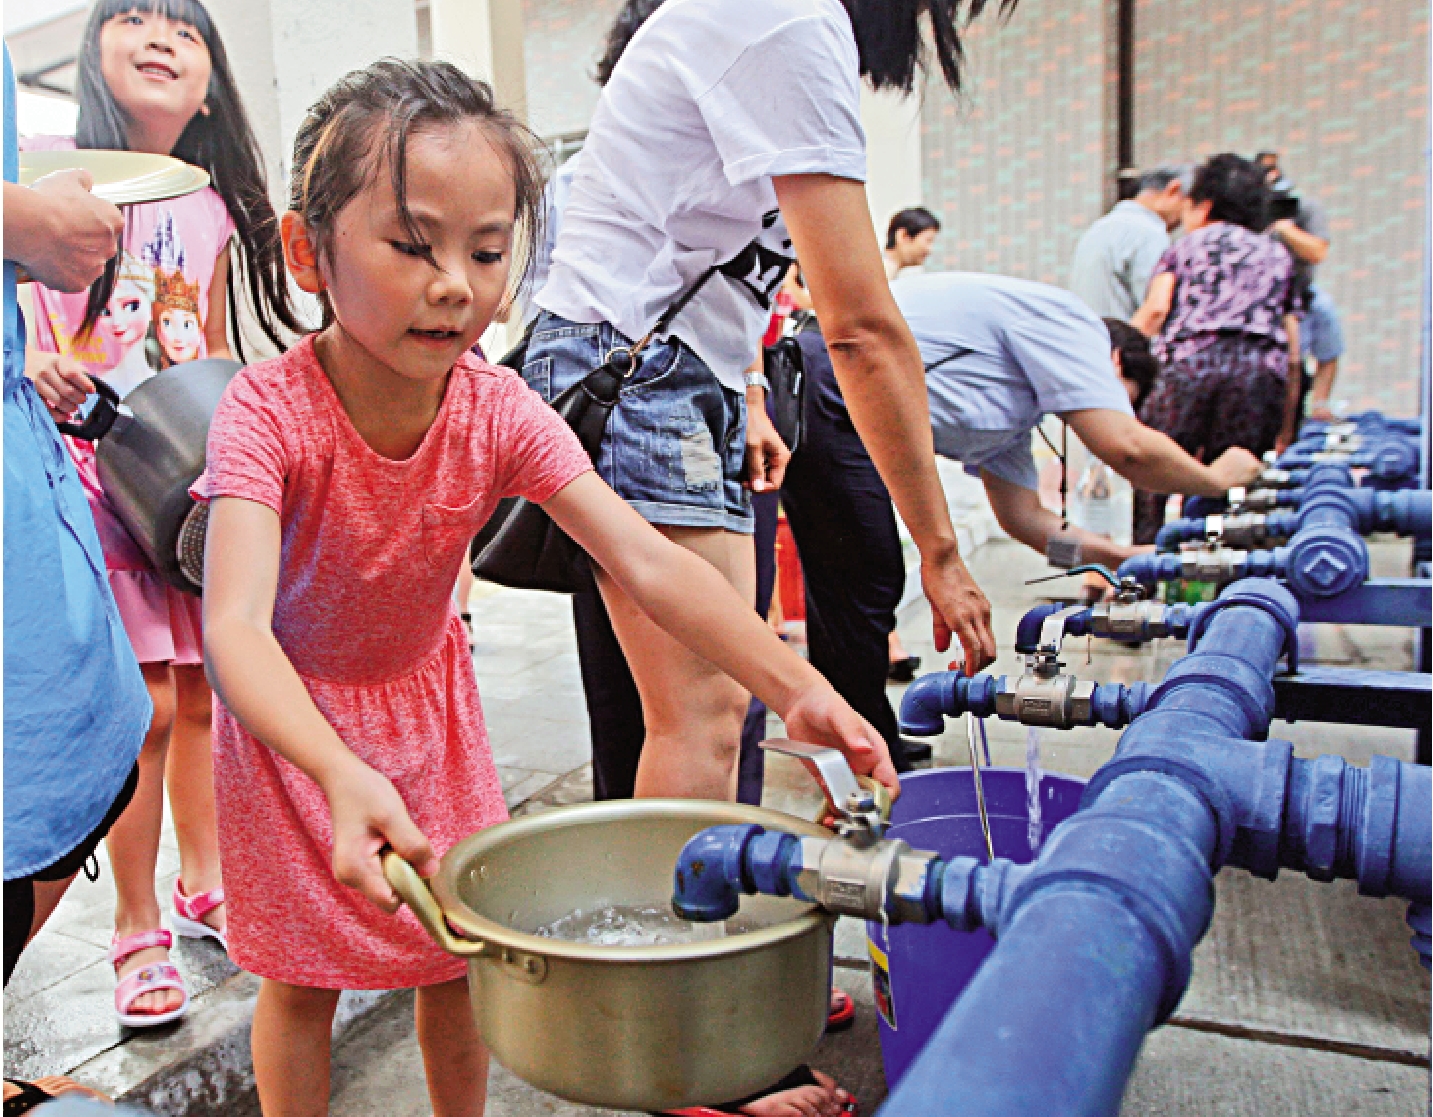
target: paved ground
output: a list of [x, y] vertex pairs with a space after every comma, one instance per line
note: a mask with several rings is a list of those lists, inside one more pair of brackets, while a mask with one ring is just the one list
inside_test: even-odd
[[[1220, 878], [1216, 922], [1197, 955], [1195, 980], [1174, 1024], [1151, 1037], [1129, 1092], [1126, 1114], [1411, 1114], [1428, 1112], [1429, 977], [1413, 961], [1399, 904], [1358, 899], [1351, 888], [1286, 877], [1272, 885], [1230, 872]], [[175, 955], [196, 994], [195, 1009], [182, 1025], [146, 1035], [122, 1034], [111, 1014], [113, 979], [104, 958], [113, 895], [107, 870], [95, 884], [81, 880], [24, 959], [5, 995], [5, 1072], [22, 1078], [69, 1070], [88, 1083], [173, 1114], [252, 1113], [246, 1027], [256, 985], [208, 944], [182, 944]], [[491, 590], [475, 602], [480, 642], [474, 651], [490, 732], [509, 805], [519, 813], [590, 798], [588, 747], [576, 658], [565, 598]], [[368, 994], [347, 999], [336, 1035], [334, 1113], [346, 1116], [427, 1113], [406, 998]], [[884, 1095], [860, 926], [846, 920], [838, 933], [838, 981], [862, 1003], [856, 1032], [826, 1041], [815, 1060], [855, 1091], [869, 1114]], [[1021, 547], [997, 542], [978, 551], [972, 565], [996, 606], [996, 630], [1005, 646], [997, 671], [1021, 670], [1008, 642], [1018, 616], [1035, 598], [1023, 580], [1042, 571], [1042, 562]], [[1322, 628], [1306, 632], [1304, 658], [1405, 670], [1411, 665], [1411, 641], [1396, 630]], [[1354, 728], [1276, 727], [1306, 755], [1335, 750], [1362, 764], [1376, 751], [1411, 759], [1411, 734]], [[1070, 670], [1104, 681], [1158, 678], [1182, 649], [1171, 645], [1130, 653], [1097, 643], [1087, 667], [1082, 647], [1067, 648]], [[1043, 735], [1044, 768], [1086, 777], [1108, 758], [1116, 736], [1107, 730]], [[495, 1071], [491, 1112], [496, 1117], [597, 1112], [567, 1105]], [[782, 809], [807, 811], [815, 798], [804, 772], [778, 761], [770, 771], [767, 804]], [[928, 613], [918, 599], [901, 614], [902, 635], [930, 669], [944, 665], [929, 643]], [[994, 764], [1023, 765], [1026, 732], [1019, 726], [990, 723]], [[937, 740], [936, 764], [963, 763], [964, 736], [953, 732]], [[169, 836], [161, 856], [161, 894], [166, 896], [178, 861]], [[1391, 574], [1403, 558], [1398, 548], [1379, 548]]]

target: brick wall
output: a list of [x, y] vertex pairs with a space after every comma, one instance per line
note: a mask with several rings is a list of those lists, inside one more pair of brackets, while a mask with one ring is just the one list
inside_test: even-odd
[[1106, 0], [1022, 0], [1010, 22], [1002, 26], [987, 12], [966, 35], [969, 83], [958, 101], [936, 80], [929, 81], [922, 113], [924, 201], [945, 225], [929, 267], [996, 272], [1063, 285], [1074, 246], [1082, 230], [1101, 212], [1112, 133], [1105, 127]]
[[530, 124], [540, 135], [547, 137], [585, 130], [596, 103], [599, 90], [591, 76], [605, 34], [622, 0], [523, 0], [525, 56]]
[[1254, 0], [1236, 5], [1197, 0], [1140, 0], [1137, 10], [1136, 155], [1144, 163], [1230, 150], [1249, 156], [1261, 149], [1279, 149], [1286, 173], [1326, 205], [1333, 225], [1332, 248], [1318, 279], [1341, 307], [1348, 347], [1335, 393], [1358, 409], [1374, 407], [1396, 414], [1416, 414], [1422, 246], [1425, 237], [1423, 155], [1428, 137], [1428, 4], [1419, 0]]
[[[1333, 223], [1333, 248], [1320, 277], [1342, 310], [1348, 347], [1335, 397], [1400, 415], [1416, 412], [1421, 247], [1425, 238], [1423, 156], [1428, 134], [1428, 6], [1415, 0], [1248, 0], [1240, 5], [1205, 0], [1138, 0], [1135, 157], [1142, 166], [1232, 149], [1248, 156], [1265, 147], [1278, 148], [1292, 177], [1326, 204]], [[946, 224], [932, 264], [1064, 283], [1078, 233], [1104, 210], [1115, 141], [1113, 0], [1023, 0], [1007, 26], [982, 19], [968, 35], [971, 87], [962, 104], [932, 82], [922, 113], [924, 199]]]

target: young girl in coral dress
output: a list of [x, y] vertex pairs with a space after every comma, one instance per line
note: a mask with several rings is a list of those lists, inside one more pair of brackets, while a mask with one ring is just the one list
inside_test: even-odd
[[711, 565], [662, 537], [601, 481], [568, 426], [517, 374], [478, 360], [469, 350], [522, 278], [514, 262], [539, 219], [542, 181], [529, 133], [493, 104], [491, 90], [448, 65], [383, 62], [346, 77], [311, 110], [296, 136], [290, 211], [281, 219], [285, 255], [294, 281], [323, 301], [325, 326], [278, 359], [250, 367], [233, 381], [212, 422], [206, 473], [195, 489], [210, 502], [204, 610], [206, 656], [216, 691], [215, 772], [232, 957], [263, 978], [251, 1035], [259, 1094], [267, 1117], [326, 1112], [331, 1024], [340, 989], [416, 987], [416, 1022], [434, 1114], [444, 1117], [482, 1112], [488, 1062], [468, 1005], [463, 962], [438, 949], [385, 883], [378, 854], [387, 844], [429, 876], [441, 851], [507, 817], [452, 586], [469, 542], [502, 498], [519, 494], [539, 504], [667, 631], [749, 687], [783, 716], [792, 735], [842, 748], [856, 769], [895, 785], [884, 742], [810, 667], [785, 647]]
[[[123, 149], [174, 156], [209, 171], [213, 186], [178, 198], [127, 207], [124, 241], [116, 266], [87, 293], [63, 294], [34, 283], [27, 373], [57, 419], [67, 419], [93, 390], [90, 377], [102, 377], [123, 396], [163, 368], [199, 358], [244, 356], [236, 331], [230, 339], [236, 290], [246, 283], [257, 302], [257, 320], [276, 345], [281, 345], [278, 325], [300, 328], [285, 297], [284, 273], [262, 166], [216, 27], [199, 0], [98, 0], [90, 15], [80, 46], [77, 137], [35, 137], [23, 145], [29, 150], [75, 148]], [[69, 448], [88, 498], [120, 616], [143, 671], [154, 712], [139, 760], [139, 780], [133, 799], [106, 839], [117, 895], [111, 958], [116, 971], [115, 1009], [121, 1023], [135, 1027], [162, 1025], [184, 1014], [189, 1000], [183, 977], [170, 961], [171, 931], [164, 928], [155, 885], [166, 784], [181, 862], [168, 922], [181, 935], [225, 941], [225, 908], [215, 825], [210, 740], [211, 694], [203, 673], [199, 599], [166, 584], [124, 527], [100, 483], [93, 444], [69, 439]]]

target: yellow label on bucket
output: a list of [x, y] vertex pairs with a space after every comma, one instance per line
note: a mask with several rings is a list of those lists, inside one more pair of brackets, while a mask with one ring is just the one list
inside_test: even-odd
[[867, 943], [870, 960], [875, 1004], [883, 1020], [893, 1031], [897, 1029], [896, 1017], [887, 955], [868, 936]]

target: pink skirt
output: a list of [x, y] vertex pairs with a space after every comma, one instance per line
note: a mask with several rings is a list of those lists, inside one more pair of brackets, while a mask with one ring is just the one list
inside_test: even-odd
[[202, 664], [201, 599], [172, 587], [158, 574], [120, 520], [101, 487], [92, 444], [66, 438], [91, 511], [104, 556], [111, 588], [125, 629], [139, 662], [188, 666]]
[[201, 665], [203, 661], [200, 599], [170, 586], [156, 572], [110, 569], [107, 574], [127, 636], [140, 663], [170, 663], [177, 666]]

